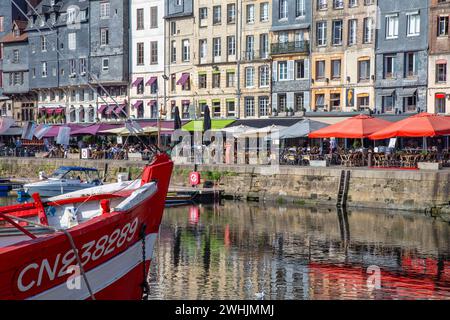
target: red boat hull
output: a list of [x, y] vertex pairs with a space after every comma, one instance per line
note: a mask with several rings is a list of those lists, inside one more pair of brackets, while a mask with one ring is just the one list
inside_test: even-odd
[[[66, 235], [59, 232], [5, 247], [0, 249], [0, 299], [92, 299], [141, 299], [143, 292], [143, 284], [149, 268], [154, 245], [161, 221], [173, 166], [172, 162], [164, 155], [160, 155], [153, 163], [145, 168], [142, 177], [142, 185], [153, 181], [157, 182], [157, 192], [129, 210], [103, 214], [68, 230], [74, 242], [88, 281], [84, 281], [75, 255]], [[144, 271], [143, 264], [144, 254], [146, 263]]]

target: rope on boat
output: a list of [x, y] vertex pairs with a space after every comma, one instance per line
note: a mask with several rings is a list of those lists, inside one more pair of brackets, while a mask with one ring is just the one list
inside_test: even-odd
[[146, 235], [145, 231], [146, 227], [146, 224], [142, 224], [140, 234], [142, 246], [143, 276], [143, 281], [142, 285], [143, 289], [143, 295], [142, 299], [144, 300], [148, 300], [148, 297], [150, 293], [150, 289], [149, 284], [147, 280], [146, 263]]
[[9, 215], [5, 214], [4, 216], [8, 217], [10, 219], [14, 219], [19, 221], [28, 223], [32, 225], [36, 226], [56, 232], [61, 232], [65, 234], [69, 241], [71, 248], [74, 253], [81, 273], [85, 282], [91, 298], [92, 300], [96, 300], [93, 292], [90, 285], [79, 256], [78, 251], [73, 240], [73, 238], [69, 232], [67, 230], [63, 229], [59, 229], [54, 227], [41, 224], [30, 220]]

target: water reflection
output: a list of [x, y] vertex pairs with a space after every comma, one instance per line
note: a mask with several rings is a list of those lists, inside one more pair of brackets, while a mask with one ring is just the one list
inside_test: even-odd
[[[226, 202], [221, 206], [167, 208], [163, 221], [150, 274], [152, 299], [255, 299], [261, 292], [268, 299], [450, 299], [450, 225], [411, 213], [352, 210], [348, 212], [317, 208], [274, 207], [231, 202]], [[379, 266], [381, 274], [381, 289], [372, 289], [367, 283], [371, 274], [366, 272], [369, 266]]]

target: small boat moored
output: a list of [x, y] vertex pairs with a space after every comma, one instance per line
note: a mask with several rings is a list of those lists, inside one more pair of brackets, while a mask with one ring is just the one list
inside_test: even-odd
[[58, 169], [49, 177], [42, 176], [40, 181], [23, 185], [23, 193], [17, 193], [23, 197], [27, 195], [25, 194], [31, 195], [37, 192], [41, 197], [46, 198], [76, 191], [101, 185], [102, 183], [99, 177], [98, 169], [92, 168], [69, 166], [63, 166]]

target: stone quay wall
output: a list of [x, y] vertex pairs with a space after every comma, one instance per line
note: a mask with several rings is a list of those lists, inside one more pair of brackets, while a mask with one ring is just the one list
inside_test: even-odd
[[[280, 203], [315, 204], [335, 205], [339, 187], [339, 183], [342, 170], [351, 170], [351, 175], [348, 193], [348, 207], [355, 207], [379, 208], [422, 211], [429, 208], [450, 203], [450, 170], [429, 171], [421, 170], [379, 170], [363, 168], [352, 168], [330, 167], [322, 168], [281, 166], [277, 169], [265, 166], [233, 165], [199, 165], [198, 170], [201, 174], [202, 181], [210, 180], [216, 182], [216, 187], [224, 190], [226, 196], [263, 201], [275, 201]], [[118, 173], [122, 172], [129, 173], [132, 179], [138, 177], [145, 162], [140, 161], [82, 160], [76, 159], [0, 158], [0, 176], [16, 179], [37, 180], [39, 171], [43, 171], [49, 174], [58, 167], [65, 165], [94, 167], [100, 170], [102, 177], [106, 164], [108, 168], [107, 182], [116, 181]], [[194, 165], [176, 165], [171, 182], [172, 186], [188, 186], [188, 175], [194, 169]]]

